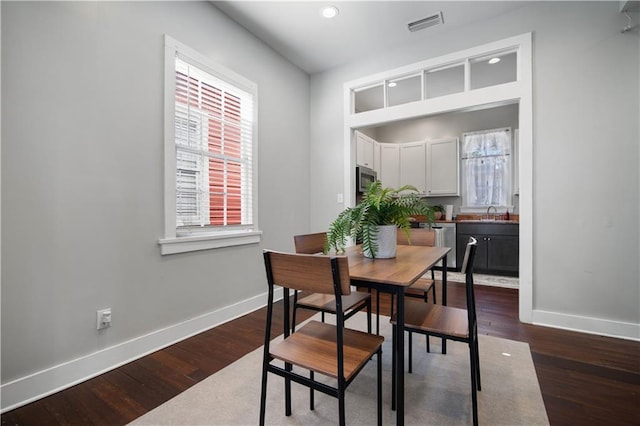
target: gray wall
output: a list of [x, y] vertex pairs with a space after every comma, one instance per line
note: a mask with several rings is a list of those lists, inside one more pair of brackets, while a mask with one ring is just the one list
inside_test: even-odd
[[639, 81], [639, 32], [620, 34], [628, 19], [619, 13], [617, 2], [530, 2], [509, 13], [470, 25], [457, 32], [425, 33], [418, 42], [313, 76], [311, 82], [311, 153], [312, 157], [311, 192], [311, 227], [324, 229], [344, 206], [335, 204], [335, 194], [343, 191], [344, 174], [343, 107], [343, 84], [358, 78], [501, 39], [529, 32], [533, 33], [534, 146], [533, 157], [533, 292], [534, 314], [543, 315], [550, 324], [570, 327], [573, 319], [579, 320], [576, 327], [591, 331], [604, 324], [626, 329], [629, 337], [640, 338], [639, 211]]
[[[194, 318], [267, 291], [261, 248], [293, 249], [292, 235], [309, 229], [309, 77], [206, 2], [15, 2], [2, 2], [2, 248], [2, 384], [44, 369]], [[163, 37], [165, 33], [259, 84], [259, 222], [264, 233], [262, 244], [161, 256], [157, 240], [163, 236]], [[95, 330], [96, 310], [109, 306], [113, 309], [113, 327], [100, 333]], [[283, 154], [296, 161], [282, 161]]]
[[[464, 133], [469, 132], [508, 127], [513, 130], [518, 128], [518, 104], [480, 110], [448, 113], [397, 122], [378, 127], [368, 129], [371, 137], [379, 142], [390, 143], [398, 143], [420, 141], [428, 139], [432, 140], [456, 137], [461, 141]], [[462, 202], [462, 196], [457, 197], [434, 197], [429, 199], [430, 204], [450, 204], [454, 206], [454, 214], [459, 213]], [[512, 196], [511, 203], [516, 208], [511, 212], [518, 213], [518, 196]]]

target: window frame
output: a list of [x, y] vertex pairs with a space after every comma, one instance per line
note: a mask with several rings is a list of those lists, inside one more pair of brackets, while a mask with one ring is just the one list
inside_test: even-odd
[[[162, 255], [259, 243], [262, 235], [258, 225], [258, 187], [257, 183], [258, 161], [258, 89], [257, 84], [213, 61], [169, 36], [165, 35], [164, 45], [165, 49], [164, 68], [164, 222], [164, 237], [158, 240]], [[176, 57], [195, 66], [228, 84], [248, 93], [253, 97], [252, 142], [251, 149], [252, 153], [251, 212], [252, 222], [250, 226], [235, 227], [231, 226], [217, 229], [209, 229], [192, 233], [178, 233], [177, 226], [176, 193], [176, 177], [177, 165], [175, 137], [175, 61]]]

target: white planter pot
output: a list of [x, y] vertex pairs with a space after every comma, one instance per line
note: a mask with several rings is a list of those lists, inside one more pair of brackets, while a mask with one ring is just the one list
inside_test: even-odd
[[[377, 243], [378, 249], [375, 258], [385, 259], [386, 258], [392, 258], [396, 257], [397, 241], [397, 227], [393, 225], [378, 226]], [[363, 253], [365, 257], [373, 258], [373, 256], [368, 251], [364, 250]]]

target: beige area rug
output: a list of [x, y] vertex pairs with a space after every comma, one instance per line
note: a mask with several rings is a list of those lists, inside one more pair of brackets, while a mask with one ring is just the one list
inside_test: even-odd
[[[512, 277], [488, 275], [474, 273], [473, 276], [474, 280], [474, 284], [518, 289], [519, 287], [519, 279], [516, 277]], [[464, 283], [466, 279], [464, 274], [458, 272], [448, 271], [447, 276], [448, 281]], [[434, 271], [437, 280], [441, 279], [442, 271]], [[427, 278], [430, 278], [427, 273]]]
[[[259, 417], [262, 348], [260, 348], [131, 423], [135, 425], [257, 425]], [[471, 425], [471, 401], [468, 345], [456, 342], [448, 342], [448, 354], [440, 355], [440, 339], [431, 338], [431, 353], [425, 353], [425, 336], [414, 335], [414, 368], [412, 374], [405, 374], [405, 423], [411, 425]], [[480, 425], [549, 425], [528, 344], [487, 336], [480, 336], [479, 344], [481, 365], [482, 392], [478, 392], [479, 420]], [[315, 411], [309, 411], [308, 388], [292, 383], [292, 417], [284, 416], [283, 378], [269, 373], [266, 415], [268, 425], [320, 425], [337, 424], [337, 400], [316, 391]], [[374, 358], [347, 389], [346, 402], [347, 425], [371, 425], [376, 423], [376, 367]], [[381, 321], [385, 341], [383, 349], [383, 424], [396, 424], [396, 414], [390, 407], [391, 385], [391, 326], [384, 316]], [[347, 327], [365, 330], [365, 314], [358, 314], [347, 321]]]

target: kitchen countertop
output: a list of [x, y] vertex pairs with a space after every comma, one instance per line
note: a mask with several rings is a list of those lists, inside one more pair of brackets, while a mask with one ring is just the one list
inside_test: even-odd
[[[481, 219], [485, 215], [463, 214], [459, 214], [455, 220], [445, 220], [443, 219], [434, 221], [436, 224], [441, 223], [471, 223], [494, 224], [519, 224], [519, 214], [510, 214], [509, 220], [505, 220], [503, 214], [495, 215], [495, 220]], [[427, 221], [425, 216], [414, 216], [414, 222], [422, 223]]]
[[[497, 220], [477, 219], [464, 219], [460, 220], [456, 220], [455, 223], [471, 223], [494, 224], [519, 224], [519, 221], [515, 220], [501, 220], [495, 219]], [[440, 221], [436, 221], [437, 224]], [[453, 221], [447, 221], [450, 222], [455, 222]]]

